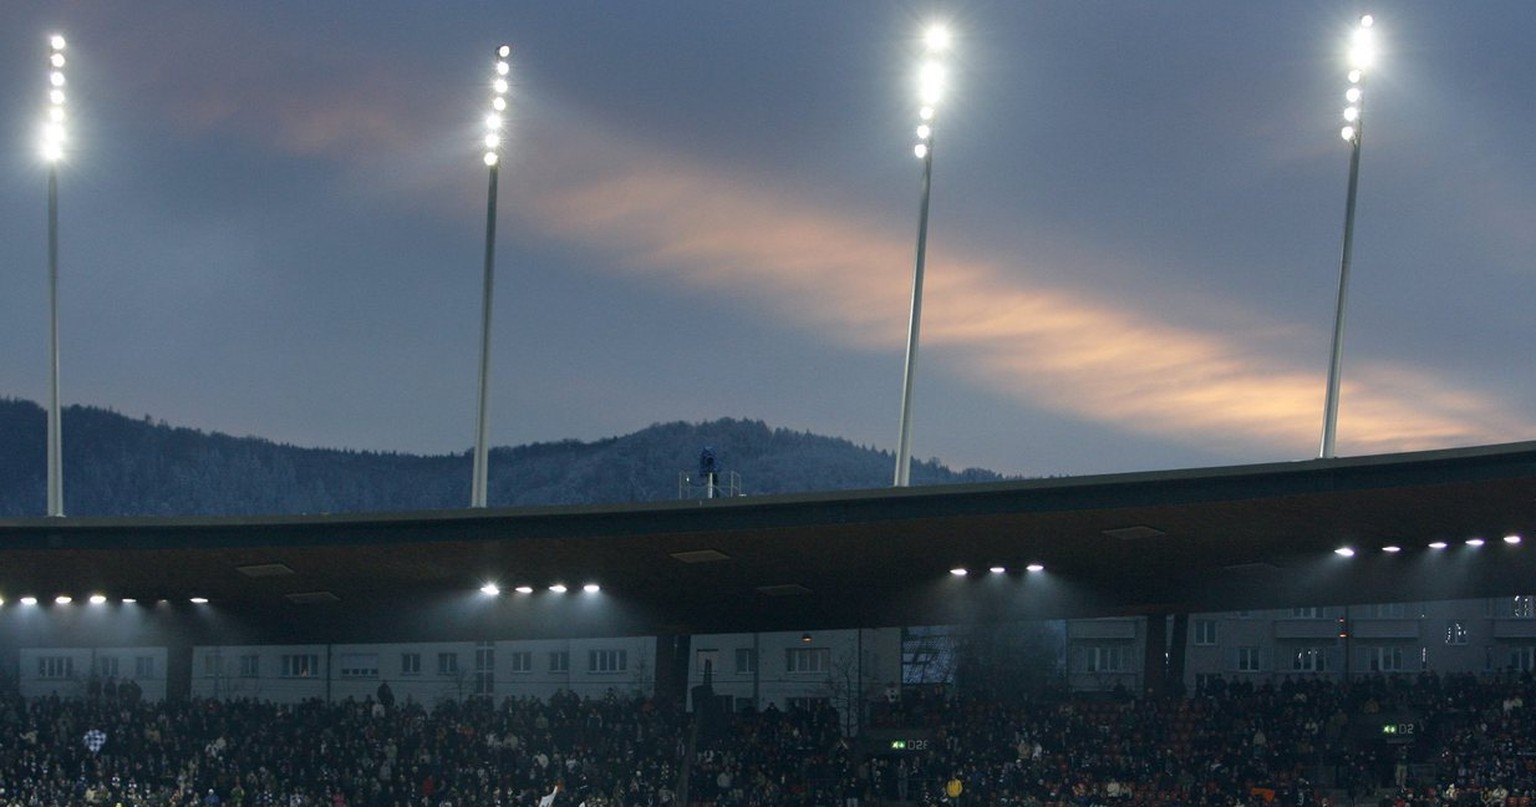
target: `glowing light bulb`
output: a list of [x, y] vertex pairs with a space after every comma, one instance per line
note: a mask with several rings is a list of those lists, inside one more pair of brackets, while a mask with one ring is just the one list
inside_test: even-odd
[[951, 43], [951, 35], [947, 28], [941, 25], [935, 25], [930, 27], [925, 31], [924, 38], [925, 47], [929, 52], [938, 53], [948, 50]]

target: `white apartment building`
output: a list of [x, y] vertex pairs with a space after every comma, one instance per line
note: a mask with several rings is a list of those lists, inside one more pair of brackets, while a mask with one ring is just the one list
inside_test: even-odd
[[[655, 693], [660, 665], [655, 636], [625, 638], [513, 640], [475, 642], [195, 646], [190, 649], [190, 695], [214, 698], [256, 698], [282, 702], [371, 698], [386, 682], [397, 700], [427, 703], [473, 696], [546, 698], [564, 689], [585, 697]], [[1536, 596], [1190, 614], [1185, 619], [1183, 685], [1191, 692], [1211, 677], [1278, 683], [1289, 676], [1323, 676], [1334, 679], [1379, 673], [1536, 671]], [[845, 715], [853, 731], [860, 709], [848, 708], [913, 679], [909, 667], [919, 640], [930, 649], [943, 629], [883, 628], [695, 635], [689, 638], [688, 692], [709, 678], [715, 696], [729, 709], [831, 705]], [[1160, 627], [1141, 617], [1066, 620], [1043, 634], [1060, 643], [1056, 663], [1072, 691], [1144, 691], [1149, 639], [1163, 638], [1168, 652], [1180, 634], [1171, 615]], [[169, 650], [164, 647], [33, 647], [19, 649], [17, 679], [23, 697], [81, 697], [106, 681], [135, 681], [148, 701], [167, 697]], [[939, 666], [939, 676], [953, 675], [953, 666]]]

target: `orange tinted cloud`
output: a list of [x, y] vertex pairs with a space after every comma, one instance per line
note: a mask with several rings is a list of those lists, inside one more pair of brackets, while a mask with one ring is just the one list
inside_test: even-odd
[[[1045, 286], [1031, 280], [1012, 256], [956, 256], [949, 248], [929, 255], [921, 338], [924, 355], [943, 354], [930, 365], [1025, 403], [1134, 432], [1196, 443], [1312, 457], [1320, 438], [1325, 366], [1300, 367], [1284, 356], [1283, 344], [1245, 343], [1233, 335], [1190, 328], [1100, 299], [1083, 290]], [[564, 141], [560, 149], [568, 159], [584, 161], [581, 179], [554, 171], [537, 174], [524, 212], [548, 232], [613, 254], [615, 271], [644, 272], [660, 282], [747, 298], [771, 310], [774, 316], [856, 349], [899, 352], [905, 343], [910, 296], [912, 249], [910, 233], [894, 233], [746, 180], [651, 156], [630, 155], [608, 143]], [[1442, 380], [1423, 370], [1353, 360], [1346, 367], [1339, 427], [1340, 453], [1372, 453], [1525, 439], [1533, 425], [1476, 390], [1446, 390]], [[591, 158], [569, 153], [584, 147], [604, 156], [597, 171]]]

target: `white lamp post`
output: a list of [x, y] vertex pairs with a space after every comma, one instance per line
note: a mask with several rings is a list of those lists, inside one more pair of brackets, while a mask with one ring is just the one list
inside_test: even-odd
[[946, 75], [945, 65], [940, 59], [949, 50], [950, 34], [943, 26], [932, 26], [924, 35], [925, 57], [919, 73], [920, 120], [916, 130], [918, 141], [914, 148], [914, 155], [922, 161], [923, 168], [913, 287], [900, 414], [900, 424], [894, 480], [895, 487], [909, 486], [911, 458], [911, 410], [915, 365], [918, 350], [933, 156], [933, 130], [937, 105], [942, 96]]
[[486, 116], [483, 160], [489, 172], [482, 302], [482, 334], [480, 359], [476, 440], [473, 464], [471, 507], [485, 508], [488, 474], [487, 439], [488, 415], [488, 392], [494, 274], [494, 255], [498, 170], [504, 120], [507, 104], [510, 45], [500, 45], [496, 51], [490, 108]]
[[62, 35], [54, 34], [49, 37], [49, 104], [43, 130], [41, 149], [42, 157], [48, 164], [48, 262], [50, 309], [50, 398], [47, 427], [47, 500], [48, 516], [63, 517], [60, 390], [59, 381], [58, 273], [58, 164], [64, 155], [67, 138], [65, 55], [66, 42]]
[[1320, 457], [1326, 459], [1334, 457], [1347, 291], [1351, 261], [1359, 166], [1363, 128], [1363, 88], [1366, 70], [1371, 67], [1375, 57], [1374, 20], [1370, 15], [1364, 15], [1353, 33], [1349, 55], [1348, 89], [1345, 94], [1346, 105], [1343, 115], [1345, 123], [1340, 134], [1351, 148], [1340, 272], [1325, 409], [1325, 414]]

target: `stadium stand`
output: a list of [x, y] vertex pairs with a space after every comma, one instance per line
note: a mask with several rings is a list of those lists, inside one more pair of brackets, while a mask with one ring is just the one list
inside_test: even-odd
[[[682, 711], [643, 697], [631, 697], [443, 700], [431, 708], [408, 699], [388, 706], [373, 699], [282, 704], [253, 700], [136, 700], [105, 691], [78, 698], [0, 696], [0, 806], [101, 805], [131, 807], [489, 806], [614, 807], [765, 807], [769, 805], [970, 804], [1027, 807], [1125, 807], [1346, 804], [1375, 807], [1528, 807], [1536, 782], [1536, 720], [1524, 705], [1536, 692], [1531, 676], [1426, 675], [1371, 676], [1344, 683], [1299, 677], [1261, 686], [1220, 681], [1185, 697], [1083, 699], [1063, 695], [1016, 700], [957, 696], [940, 687], [904, 689], [872, 702], [865, 737], [845, 737], [839, 715], [829, 707], [733, 714], [722, 737], [701, 741]], [[925, 739], [896, 752], [875, 742], [893, 732]]]

